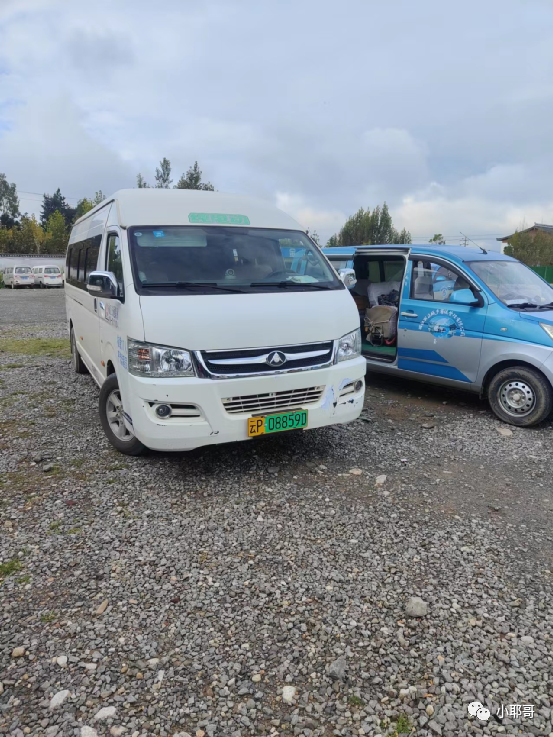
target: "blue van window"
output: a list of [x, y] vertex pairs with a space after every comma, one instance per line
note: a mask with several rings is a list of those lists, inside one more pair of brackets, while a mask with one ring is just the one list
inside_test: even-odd
[[462, 289], [470, 289], [470, 284], [461, 274], [447, 265], [426, 260], [414, 260], [411, 283], [411, 299], [442, 302], [448, 302], [452, 292]]
[[534, 272], [519, 261], [495, 260], [479, 260], [467, 263], [472, 270], [500, 300], [508, 306], [515, 309], [531, 309], [537, 307], [550, 307], [553, 303], [553, 289]]

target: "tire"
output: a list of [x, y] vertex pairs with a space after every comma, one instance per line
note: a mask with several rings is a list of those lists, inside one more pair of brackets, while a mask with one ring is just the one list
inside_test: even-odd
[[529, 427], [540, 423], [548, 417], [553, 409], [553, 395], [551, 386], [547, 379], [537, 370], [524, 366], [514, 366], [499, 371], [490, 381], [487, 392], [489, 402], [492, 410], [498, 418], [507, 423], [522, 427]]
[[73, 369], [76, 374], [87, 374], [88, 370], [81, 357], [79, 353], [77, 348], [75, 336], [73, 328], [71, 328], [70, 335], [70, 342], [72, 361]]
[[108, 440], [119, 451], [127, 455], [134, 456], [140, 455], [146, 448], [128, 429], [123, 421], [123, 408], [116, 374], [111, 374], [102, 385], [99, 400], [99, 411], [101, 423]]

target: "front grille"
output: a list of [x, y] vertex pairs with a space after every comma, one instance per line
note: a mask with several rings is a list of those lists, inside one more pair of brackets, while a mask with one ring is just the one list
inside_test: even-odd
[[316, 403], [320, 400], [325, 386], [317, 386], [306, 388], [262, 394], [224, 398], [222, 402], [227, 412], [233, 414], [268, 412], [283, 412]]
[[[201, 361], [210, 375], [217, 376], [242, 375], [271, 373], [317, 367], [332, 362], [334, 341], [289, 346], [237, 350], [205, 351], [200, 352]], [[284, 354], [285, 360], [276, 365], [270, 365], [267, 361], [274, 352]]]

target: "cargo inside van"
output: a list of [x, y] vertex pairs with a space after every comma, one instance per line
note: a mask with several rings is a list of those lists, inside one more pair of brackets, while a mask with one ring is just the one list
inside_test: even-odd
[[362, 339], [362, 352], [365, 356], [386, 362], [395, 360], [397, 349], [397, 327], [400, 297], [406, 266], [406, 259], [399, 255], [385, 255], [379, 254], [371, 255], [359, 254], [355, 256], [353, 265], [357, 280], [355, 286], [350, 290], [358, 308]]

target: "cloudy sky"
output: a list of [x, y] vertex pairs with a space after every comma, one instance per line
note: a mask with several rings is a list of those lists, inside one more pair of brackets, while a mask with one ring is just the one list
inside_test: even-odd
[[439, 231], [455, 243], [461, 230], [479, 242], [490, 243], [525, 223], [553, 222], [553, 2], [549, 0], [417, 0], [93, 0], [0, 0], [0, 170], [19, 187], [22, 211], [40, 211], [40, 193], [61, 189], [73, 205], [81, 197], [135, 185], [137, 171], [151, 182], [161, 156], [170, 158], [175, 182], [195, 159], [218, 190], [257, 195], [273, 201], [326, 239], [360, 206], [370, 207], [387, 200], [396, 225], [408, 228], [419, 243]]

